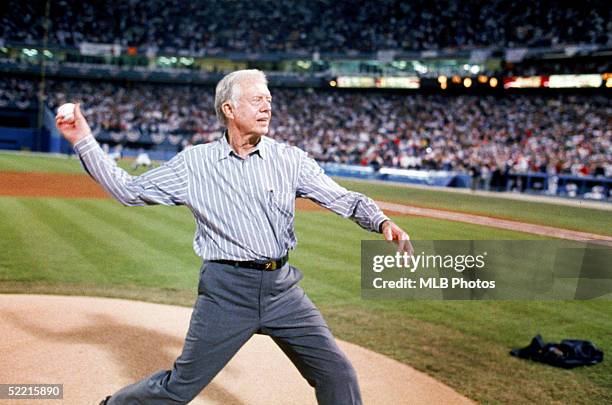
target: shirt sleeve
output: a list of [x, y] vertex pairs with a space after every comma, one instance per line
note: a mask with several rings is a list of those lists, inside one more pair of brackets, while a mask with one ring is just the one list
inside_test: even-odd
[[301, 157], [297, 189], [296, 193], [298, 197], [307, 198], [345, 218], [349, 218], [358, 224], [363, 228], [375, 232], [380, 232], [380, 226], [384, 221], [389, 219], [374, 202], [373, 200], [360, 193], [350, 191], [336, 183], [335, 181], [325, 174], [321, 167], [312, 159], [307, 156], [306, 153], [300, 153]]
[[73, 147], [79, 156], [86, 171], [112, 196], [121, 203], [127, 206], [160, 205], [184, 205], [187, 199], [188, 187], [187, 171], [183, 154], [179, 154], [166, 163], [139, 176], [133, 176], [117, 166], [116, 162], [105, 153], [92, 135], [77, 142]]

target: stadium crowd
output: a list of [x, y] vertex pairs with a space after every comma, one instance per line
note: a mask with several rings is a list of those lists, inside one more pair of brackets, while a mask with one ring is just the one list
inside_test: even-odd
[[[41, 43], [46, 36], [50, 44], [74, 46], [82, 42], [113, 43], [156, 51], [176, 52], [184, 49], [193, 54], [211, 53], [222, 51], [275, 52], [332, 52], [394, 50], [398, 51], [429, 50], [486, 46], [517, 47], [553, 46], [563, 44], [612, 44], [612, 10], [604, 0], [584, 0], [577, 3], [546, 0], [493, 0], [485, 2], [459, 0], [434, 2], [423, 0], [381, 0], [356, 3], [348, 0], [317, 0], [263, 1], [256, 4], [250, 1], [134, 0], [119, 2], [104, 0], [94, 2], [71, 0], [48, 1], [44, 0], [7, 0], [0, 3], [0, 38], [5, 41]], [[49, 25], [47, 31], [45, 21], [47, 2], [49, 6]]]
[[[563, 95], [550, 96], [522, 95], [489, 96], [335, 91], [300, 89], [273, 89], [273, 118], [269, 136], [305, 149], [318, 161], [403, 168], [467, 171], [476, 171], [484, 176], [496, 170], [508, 170], [515, 173], [538, 172], [612, 177], [612, 103], [607, 96]], [[117, 142], [137, 142], [146, 136], [156, 144], [169, 140], [178, 147], [208, 142], [218, 137], [221, 129], [214, 114], [213, 105], [214, 89], [206, 87], [132, 83], [56, 81], [48, 81], [46, 87], [47, 101], [52, 109], [67, 101], [80, 100], [96, 134], [111, 134]], [[23, 79], [0, 80], [0, 107], [18, 103], [25, 109], [27, 102], [34, 104], [38, 83]]]

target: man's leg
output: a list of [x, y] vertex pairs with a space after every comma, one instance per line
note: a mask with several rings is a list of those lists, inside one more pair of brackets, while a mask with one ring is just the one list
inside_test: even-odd
[[152, 405], [185, 404], [192, 400], [214, 377], [253, 334], [258, 329], [257, 307], [248, 308], [250, 303], [245, 302], [245, 297], [252, 295], [256, 305], [258, 298], [258, 294], [249, 294], [239, 288], [234, 293], [225, 287], [231, 284], [240, 286], [246, 280], [233, 280], [240, 275], [225, 271], [219, 264], [207, 264], [202, 271], [198, 297], [192, 314], [189, 328], [182, 353], [175, 362], [172, 370], [160, 371], [139, 382], [121, 389], [110, 398], [108, 405], [132, 405], [141, 404]]
[[361, 396], [355, 371], [344, 354], [337, 345], [333, 336], [319, 311], [297, 284], [302, 275], [298, 269], [288, 266], [287, 274], [281, 274], [271, 285], [272, 294], [268, 300], [262, 314], [262, 332], [271, 336], [298, 369], [303, 376], [315, 390], [318, 403], [328, 405], [361, 404]]

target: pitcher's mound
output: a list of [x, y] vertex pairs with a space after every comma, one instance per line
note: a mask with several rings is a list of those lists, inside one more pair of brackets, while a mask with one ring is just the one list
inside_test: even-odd
[[[3, 336], [0, 346], [2, 365], [0, 369], [0, 384], [54, 383], [63, 384], [64, 394], [62, 404], [96, 404], [107, 395], [158, 370], [171, 368], [174, 360], [180, 354], [192, 309], [182, 307], [104, 298], [27, 295], [0, 295], [0, 326]], [[266, 404], [316, 404], [314, 392], [274, 342], [266, 336], [255, 335], [192, 403], [197, 404]], [[346, 342], [338, 341], [339, 345], [353, 363], [358, 375], [365, 404], [441, 404], [466, 403], [470, 401], [436, 380], [405, 365], [376, 353]]]

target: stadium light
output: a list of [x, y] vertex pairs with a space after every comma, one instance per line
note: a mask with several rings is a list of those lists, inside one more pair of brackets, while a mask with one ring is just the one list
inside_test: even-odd
[[498, 83], [498, 82], [497, 78], [493, 77], [491, 77], [489, 81], [489, 85], [493, 88], [497, 87]]
[[472, 82], [471, 78], [467, 77], [463, 79], [463, 85], [467, 88], [471, 87], [472, 83]]
[[186, 57], [181, 57], [179, 60], [180, 63], [188, 66], [193, 64], [194, 62], [194, 58]]
[[412, 63], [414, 71], [421, 74], [425, 74], [428, 72], [428, 68], [423, 64], [419, 61], [413, 61]]
[[312, 66], [312, 62], [310, 61], [304, 60], [300, 60], [296, 62], [297, 67], [304, 70], [309, 70]]

